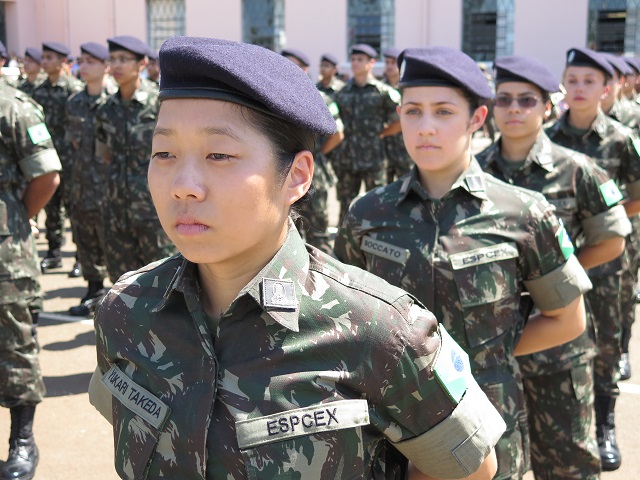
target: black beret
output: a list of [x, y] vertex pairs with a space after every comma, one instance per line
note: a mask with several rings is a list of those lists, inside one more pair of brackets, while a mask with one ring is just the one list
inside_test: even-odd
[[496, 85], [504, 82], [522, 82], [534, 84], [544, 92], [554, 93], [560, 90], [559, 82], [548, 68], [541, 62], [536, 59], [519, 55], [513, 55], [498, 58], [494, 61], [495, 77], [495, 81]]
[[1, 40], [0, 42], [0, 57], [7, 59], [9, 59], [9, 57], [5, 46], [3, 42]]
[[388, 48], [383, 51], [383, 56], [386, 57], [390, 58], [397, 59], [400, 54], [401, 54], [402, 50], [395, 48]]
[[636, 58], [634, 57], [621, 57], [631, 68], [633, 70], [632, 74], [636, 74], [640, 73], [640, 64]]
[[30, 58], [38, 64], [41, 64], [42, 54], [41, 50], [32, 47], [28, 47], [25, 52], [25, 57], [29, 57]]
[[363, 44], [355, 44], [351, 46], [350, 50], [350, 54], [363, 54], [367, 55], [372, 58], [377, 58], [378, 54], [374, 48], [367, 44], [361, 43]]
[[281, 56], [290, 56], [295, 58], [299, 61], [305, 66], [308, 67], [310, 64], [308, 56], [303, 52], [297, 49], [289, 48], [281, 50]]
[[80, 45], [80, 49], [82, 53], [85, 53], [99, 60], [105, 61], [109, 61], [109, 51], [106, 46], [98, 43], [92, 42], [88, 42]]
[[125, 50], [140, 56], [146, 56], [149, 52], [149, 47], [141, 40], [136, 37], [125, 35], [110, 38], [107, 40], [109, 52], [121, 50]]
[[65, 45], [61, 43], [57, 42], [43, 42], [42, 47], [42, 51], [51, 51], [60, 55], [66, 57], [71, 53], [69, 48]]
[[632, 68], [624, 61], [622, 57], [618, 56], [608, 53], [603, 52], [599, 52], [600, 55], [604, 57], [607, 62], [618, 72], [618, 74], [622, 76], [632, 74]]
[[339, 62], [338, 58], [334, 55], [330, 53], [323, 53], [321, 57], [320, 61], [326, 61], [333, 64], [334, 66], [338, 66]]
[[597, 69], [609, 76], [613, 76], [614, 72], [612, 67], [607, 60], [598, 53], [590, 49], [584, 48], [573, 48], [567, 51], [567, 55], [566, 66], [589, 67]]
[[400, 88], [419, 86], [444, 86], [461, 88], [481, 99], [490, 99], [493, 95], [490, 87], [484, 75], [473, 59], [461, 51], [450, 47], [435, 46], [422, 48], [409, 48], [404, 50], [398, 58], [397, 62], [401, 72]]
[[209, 98], [240, 104], [285, 120], [308, 130], [322, 134], [333, 134], [336, 130], [335, 122], [318, 90], [302, 69], [281, 55], [260, 46], [218, 39], [176, 36], [165, 41], [159, 52], [160, 67], [163, 73], [160, 82], [159, 100], [174, 98]]

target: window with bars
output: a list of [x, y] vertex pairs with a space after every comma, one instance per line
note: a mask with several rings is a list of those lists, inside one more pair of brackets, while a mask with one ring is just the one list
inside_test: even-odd
[[393, 47], [395, 42], [395, 0], [349, 0], [348, 5], [348, 40], [347, 50], [352, 44], [364, 43], [369, 44], [379, 52], [387, 48]]
[[275, 51], [280, 51], [285, 45], [285, 34], [284, 29], [285, 13], [285, 4], [284, 0], [243, 0], [242, 7], [243, 42], [262, 46]]
[[157, 51], [165, 40], [169, 37], [186, 34], [186, 13], [185, 0], [147, 0], [147, 28], [148, 34], [147, 43], [151, 49]]
[[589, 5], [588, 47], [595, 50], [620, 54], [626, 53], [635, 55], [640, 49], [640, 0], [590, 0]]
[[514, 0], [463, 0], [463, 35], [462, 50], [477, 61], [491, 61], [497, 56], [509, 55], [513, 52]]

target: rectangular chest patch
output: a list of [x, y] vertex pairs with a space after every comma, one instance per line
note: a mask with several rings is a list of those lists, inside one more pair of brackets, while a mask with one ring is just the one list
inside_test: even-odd
[[480, 248], [450, 255], [450, 261], [453, 269], [457, 270], [477, 265], [519, 257], [516, 243], [507, 242], [499, 244]]
[[366, 400], [355, 399], [357, 400], [344, 400], [311, 406], [287, 411], [262, 417], [243, 420], [236, 422], [236, 433], [240, 449], [246, 449], [269, 443], [282, 441], [290, 438], [330, 431], [369, 425], [368, 404]]
[[117, 399], [126, 407], [155, 428], [159, 430], [170, 414], [170, 408], [155, 396], [142, 387], [135, 383], [115, 365], [102, 377], [101, 381], [112, 394]]
[[405, 265], [409, 255], [408, 250], [395, 246], [391, 244], [374, 239], [368, 236], [362, 238], [361, 247], [362, 250], [371, 254]]

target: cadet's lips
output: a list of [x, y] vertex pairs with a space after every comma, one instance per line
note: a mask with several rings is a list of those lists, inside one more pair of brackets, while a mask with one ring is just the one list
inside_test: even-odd
[[192, 218], [182, 218], [177, 220], [175, 227], [175, 229], [180, 235], [187, 236], [192, 236], [197, 235], [204, 232], [210, 228], [207, 225], [203, 224]]

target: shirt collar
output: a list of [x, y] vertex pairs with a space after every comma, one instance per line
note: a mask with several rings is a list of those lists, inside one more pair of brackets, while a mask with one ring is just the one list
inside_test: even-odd
[[[309, 269], [309, 257], [304, 243], [292, 221], [290, 221], [288, 233], [284, 243], [272, 259], [238, 294], [232, 306], [242, 297], [249, 296], [271, 317], [282, 326], [294, 331], [299, 331], [299, 315], [301, 299], [306, 288], [306, 280]], [[173, 277], [166, 290], [162, 300], [153, 310], [154, 312], [162, 310], [169, 300], [174, 291], [182, 292], [190, 312], [200, 303], [200, 290], [197, 283], [197, 266], [184, 258], [182, 263], [175, 272]]]
[[[470, 163], [466, 170], [456, 180], [449, 191], [452, 191], [458, 188], [464, 189], [472, 195], [482, 200], [487, 200], [486, 185], [484, 179], [484, 174], [476, 158], [472, 156]], [[409, 175], [406, 176], [401, 186], [398, 199], [396, 205], [402, 203], [412, 191], [417, 194], [424, 200], [429, 199], [428, 195], [420, 183], [419, 172], [415, 164]]]
[[[585, 138], [588, 137], [591, 132], [595, 132], [600, 138], [605, 138], [607, 131], [607, 125], [606, 116], [602, 110], [598, 108], [598, 112], [594, 121], [587, 132], [583, 137]], [[565, 134], [569, 136], [576, 136], [568, 122], [570, 111], [569, 109], [560, 119], [559, 123], [560, 127]]]

